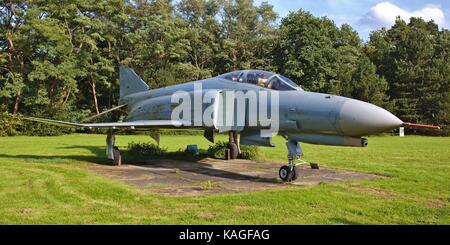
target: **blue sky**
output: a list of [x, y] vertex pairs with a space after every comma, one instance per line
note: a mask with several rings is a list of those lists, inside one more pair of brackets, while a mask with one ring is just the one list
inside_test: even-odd
[[[433, 19], [440, 27], [449, 28], [450, 24], [450, 0], [354, 0], [267, 0], [269, 4], [273, 5], [276, 12], [282, 17], [286, 16], [291, 11], [295, 11], [299, 9], [307, 10], [316, 16], [326, 16], [332, 20], [338, 25], [345, 23], [349, 24], [356, 29], [363, 39], [367, 40], [370, 32], [381, 27], [390, 27], [397, 16], [400, 16], [407, 21], [412, 16], [418, 16], [428, 20]], [[263, 0], [255, 0], [255, 5], [259, 5]]]

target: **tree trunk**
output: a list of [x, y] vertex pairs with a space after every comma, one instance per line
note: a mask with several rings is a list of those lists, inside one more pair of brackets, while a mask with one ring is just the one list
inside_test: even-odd
[[[13, 57], [15, 49], [14, 46], [10, 32], [7, 33], [8, 45], [9, 45], [8, 50], [9, 64], [9, 68], [13, 69], [12, 68], [13, 66]], [[19, 104], [21, 95], [21, 91], [19, 89], [16, 93], [14, 105], [13, 110], [13, 114], [15, 114], [18, 112], [19, 108]]]
[[64, 104], [68, 101], [71, 91], [71, 89], [70, 86], [65, 96], [65, 98], [62, 103], [62, 106], [64, 106]]
[[21, 90], [17, 91], [15, 98], [14, 108], [13, 110], [13, 114], [16, 114], [17, 113], [19, 109], [19, 105], [21, 97], [21, 91], [19, 91]]
[[96, 90], [95, 82], [93, 80], [91, 83], [92, 92], [95, 106], [96, 111], [96, 115], [97, 114], [101, 113], [99, 111], [98, 103], [97, 99]]
[[[13, 113], [13, 114], [17, 114], [19, 109], [19, 105], [21, 98], [21, 87], [16, 93], [14, 106]], [[23, 59], [21, 63], [20, 66], [22, 78], [23, 80], [24, 75], [25, 73], [24, 66], [24, 62]], [[22, 79], [22, 83], [23, 83], [23, 81]], [[23, 58], [23, 56], [21, 57]]]

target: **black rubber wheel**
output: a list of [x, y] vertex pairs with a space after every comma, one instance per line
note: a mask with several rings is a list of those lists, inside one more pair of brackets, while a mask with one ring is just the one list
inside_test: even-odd
[[120, 166], [122, 162], [121, 155], [120, 151], [118, 147], [114, 147], [113, 150], [113, 158], [114, 158], [112, 162], [112, 164], [116, 166]]
[[299, 176], [299, 172], [297, 167], [295, 165], [292, 169], [292, 177], [291, 181], [293, 181], [297, 180]]
[[237, 144], [233, 143], [228, 143], [227, 147], [230, 151], [230, 159], [237, 159], [238, 155], [238, 149]]
[[289, 166], [285, 165], [279, 169], [279, 175], [280, 179], [284, 182], [288, 182], [292, 180], [292, 175], [291, 168]]

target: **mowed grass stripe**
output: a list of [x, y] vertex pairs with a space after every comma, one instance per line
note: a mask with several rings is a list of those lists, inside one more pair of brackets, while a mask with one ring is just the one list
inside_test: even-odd
[[[369, 137], [369, 148], [332, 147], [302, 144], [306, 160], [317, 162], [322, 166], [380, 174], [387, 177], [370, 181], [352, 181], [343, 183], [323, 184], [307, 187], [301, 186], [284, 190], [274, 190], [192, 197], [170, 197], [144, 193], [140, 190], [89, 172], [87, 168], [96, 162], [105, 161], [105, 135], [76, 134], [56, 137], [0, 137], [0, 223], [7, 224], [178, 224], [334, 224], [424, 223], [429, 224], [450, 224], [450, 138], [411, 136], [403, 137]], [[196, 143], [205, 150], [210, 143], [201, 136], [195, 135], [161, 136], [161, 144], [171, 151], [182, 149], [188, 144]], [[274, 141], [276, 148], [261, 148], [260, 160], [284, 163], [287, 154], [283, 138], [277, 137]], [[118, 135], [117, 143], [123, 150], [130, 141], [140, 142], [153, 141], [148, 135]], [[226, 140], [226, 136], [219, 136], [218, 140]]]

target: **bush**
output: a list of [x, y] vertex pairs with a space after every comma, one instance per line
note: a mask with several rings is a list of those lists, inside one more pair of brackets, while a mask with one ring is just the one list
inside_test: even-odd
[[20, 117], [17, 115], [12, 114], [7, 112], [7, 111], [0, 108], [0, 136], [13, 136], [18, 134], [17, 129], [17, 128], [21, 123]]
[[[73, 122], [79, 121], [86, 117], [90, 114], [89, 110], [78, 109], [74, 102], [70, 102], [64, 106], [57, 109], [57, 110], [42, 108], [40, 111], [37, 107], [32, 110], [24, 111], [25, 115], [27, 115], [39, 118], [49, 118], [57, 120]], [[85, 129], [59, 126], [41, 122], [37, 122], [24, 119], [21, 119], [22, 123], [17, 129], [21, 135], [34, 136], [56, 136], [73, 133], [76, 129], [80, 132], [87, 130]]]
[[159, 131], [161, 135], [203, 135], [203, 130], [191, 129], [160, 129]]
[[167, 148], [151, 143], [140, 143], [130, 142], [128, 145], [128, 153], [132, 154], [134, 156], [138, 156], [136, 157], [143, 156], [145, 157], [150, 156], [161, 156], [166, 153], [167, 153]]
[[244, 159], [255, 160], [257, 159], [259, 154], [257, 146], [247, 146], [241, 145], [241, 153], [239, 157], [239, 158]]
[[[208, 147], [207, 154], [208, 156], [214, 158], [224, 158], [225, 154], [225, 150], [227, 149], [227, 145], [228, 143], [224, 141], [220, 141]], [[245, 146], [241, 145], [241, 153], [238, 157], [242, 159], [254, 160], [258, 158], [258, 147], [254, 146]]]
[[210, 145], [207, 151], [207, 155], [210, 157], [215, 158], [224, 158], [225, 154], [225, 150], [227, 147], [227, 142], [223, 141], [220, 141], [212, 145]]
[[63, 127], [44, 123], [31, 121], [22, 119], [21, 124], [17, 128], [21, 135], [32, 136], [58, 136], [71, 133], [73, 129], [67, 127]]
[[16, 135], [37, 136], [54, 136], [66, 134], [72, 132], [72, 129], [38, 122], [31, 121], [24, 119], [22, 115], [18, 114], [13, 114], [8, 112], [6, 106], [0, 104], [0, 136], [12, 136]]

